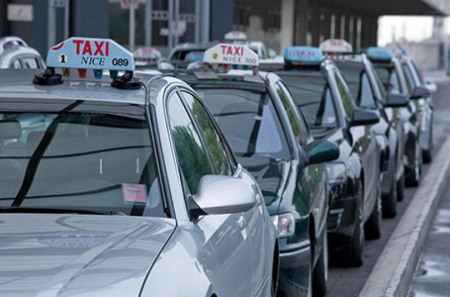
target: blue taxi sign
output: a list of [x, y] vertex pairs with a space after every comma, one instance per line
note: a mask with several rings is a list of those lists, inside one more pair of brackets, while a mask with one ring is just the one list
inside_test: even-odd
[[235, 68], [234, 66], [253, 67], [258, 67], [259, 63], [258, 55], [245, 45], [229, 44], [219, 44], [209, 49], [204, 53], [203, 62], [207, 64], [231, 65]]
[[390, 62], [392, 59], [394, 55], [394, 53], [392, 49], [379, 47], [369, 47], [366, 51], [367, 55], [371, 60], [382, 61]]
[[203, 61], [204, 56], [204, 52], [202, 51], [192, 51], [185, 55], [185, 60], [189, 62], [199, 62]]
[[51, 48], [48, 53], [46, 62], [48, 67], [61, 68], [92, 69], [103, 69], [121, 71], [134, 71], [135, 66], [133, 54], [114, 41], [109, 39], [88, 38], [72, 37]]
[[319, 48], [306, 46], [295, 46], [293, 47], [289, 47], [285, 49], [284, 59], [287, 62], [298, 64], [311, 65], [317, 65], [321, 63], [324, 59], [322, 51]]

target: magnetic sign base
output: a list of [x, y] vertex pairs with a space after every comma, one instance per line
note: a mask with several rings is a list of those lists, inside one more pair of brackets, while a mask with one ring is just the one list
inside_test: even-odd
[[111, 83], [111, 87], [119, 89], [130, 90], [136, 90], [141, 88], [141, 82], [133, 79], [133, 72], [129, 71], [126, 71], [124, 75], [120, 77], [114, 78], [113, 82]]
[[56, 74], [54, 68], [47, 68], [44, 73], [39, 74], [35, 76], [33, 80], [33, 84], [40, 85], [48, 85], [46, 86], [54, 85], [58, 85], [63, 84], [62, 74]]

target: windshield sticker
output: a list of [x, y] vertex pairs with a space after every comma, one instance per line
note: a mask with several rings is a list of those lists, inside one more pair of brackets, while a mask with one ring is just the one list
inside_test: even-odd
[[144, 184], [138, 184], [122, 183], [122, 185], [124, 201], [128, 203], [143, 203], [145, 204], [147, 202], [146, 187]]

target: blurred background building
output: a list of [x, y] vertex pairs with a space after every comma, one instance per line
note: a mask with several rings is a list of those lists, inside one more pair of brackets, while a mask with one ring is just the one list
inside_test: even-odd
[[[165, 54], [177, 44], [185, 42], [202, 42], [223, 39], [224, 34], [232, 30], [239, 30], [247, 33], [250, 40], [262, 41], [269, 47], [279, 51], [289, 45], [297, 44], [317, 46], [320, 42], [328, 38], [340, 38], [347, 39], [357, 51], [378, 43], [386, 32], [390, 36], [385, 43], [402, 44], [408, 48], [419, 41], [411, 43], [409, 38], [402, 39], [402, 28], [386, 29], [379, 35], [379, 29], [384, 19], [379, 16], [396, 16], [394, 20], [401, 20], [400, 16], [433, 16], [434, 20], [430, 35], [426, 37], [424, 43], [442, 43], [450, 25], [445, 17], [450, 11], [450, 0], [382, 0], [372, 1], [350, 0], [162, 0], [0, 0], [0, 36], [17, 35], [23, 38], [45, 56], [48, 47], [70, 36], [109, 37], [124, 45], [132, 48], [144, 45], [157, 47]], [[407, 31], [409, 25], [403, 25], [403, 31]], [[134, 38], [129, 34], [134, 26]], [[129, 21], [134, 12], [134, 22]], [[439, 55], [442, 60], [443, 49]]]

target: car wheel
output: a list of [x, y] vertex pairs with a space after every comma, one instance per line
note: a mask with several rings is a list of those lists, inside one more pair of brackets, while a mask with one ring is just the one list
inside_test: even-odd
[[354, 226], [354, 231], [352, 236], [349, 242], [343, 249], [338, 251], [334, 253], [332, 258], [334, 263], [339, 266], [344, 267], [359, 267], [363, 265], [364, 260], [363, 258], [365, 233], [364, 224], [364, 207], [363, 203], [364, 195], [363, 186], [360, 184], [358, 191], [358, 194], [356, 204], [357, 213], [356, 214]]
[[397, 200], [402, 202], [405, 196], [405, 192], [404, 194], [405, 188], [405, 177], [404, 172], [397, 182]]
[[433, 139], [433, 128], [431, 122], [430, 124], [429, 133], [430, 133], [429, 137], [428, 146], [428, 150], [424, 150], [423, 153], [423, 162], [425, 163], [429, 163], [432, 161], [432, 157]]
[[419, 186], [421, 177], [422, 169], [422, 154], [420, 145], [416, 143], [415, 152], [415, 161], [413, 173], [412, 171], [406, 181], [408, 186], [412, 187], [416, 187]]
[[377, 199], [374, 208], [371, 215], [366, 223], [365, 228], [366, 239], [372, 240], [381, 238], [381, 229], [382, 211], [382, 207], [381, 198], [378, 194]]
[[325, 296], [327, 292], [328, 270], [328, 265], [329, 261], [328, 256], [328, 238], [326, 230], [323, 239], [323, 247], [319, 258], [314, 268], [313, 277], [313, 297], [321, 297]]
[[383, 195], [382, 205], [383, 217], [386, 218], [394, 218], [397, 214], [397, 196], [398, 192], [397, 187], [397, 181], [393, 178], [390, 192], [386, 195]]

